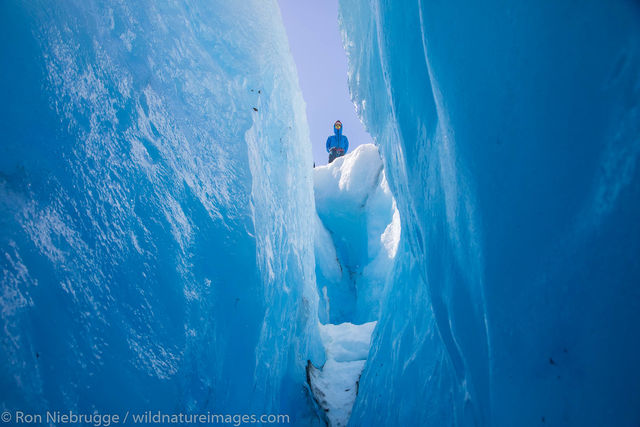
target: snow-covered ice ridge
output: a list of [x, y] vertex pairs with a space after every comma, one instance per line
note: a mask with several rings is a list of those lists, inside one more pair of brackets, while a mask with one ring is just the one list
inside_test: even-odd
[[327, 360], [321, 368], [309, 363], [307, 367], [307, 378], [315, 400], [330, 426], [342, 427], [347, 425], [353, 404], [357, 396], [360, 376], [368, 356], [370, 341], [380, 311], [380, 297], [393, 266], [400, 236], [400, 218], [386, 180], [382, 161], [376, 146], [369, 144], [359, 146], [352, 152], [328, 165], [314, 168], [314, 186], [317, 213], [316, 254], [317, 285], [320, 293], [320, 332]]
[[338, 323], [345, 322], [364, 323], [378, 318], [383, 289], [394, 262], [401, 234], [400, 219], [396, 204], [387, 182], [386, 175], [377, 147], [370, 143], [358, 147], [351, 153], [337, 159], [332, 164], [314, 168], [314, 185], [315, 201], [318, 218], [316, 230], [316, 278], [320, 295], [319, 317], [322, 322]]

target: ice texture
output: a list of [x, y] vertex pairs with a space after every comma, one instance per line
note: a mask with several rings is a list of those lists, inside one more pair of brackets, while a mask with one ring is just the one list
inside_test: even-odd
[[393, 276], [382, 297], [380, 317], [349, 425], [356, 426], [418, 425], [451, 426], [631, 426], [640, 424], [640, 342], [640, 262], [640, 5], [631, 1], [506, 2], [341, 0], [339, 15], [349, 62], [349, 84], [358, 112], [381, 151], [389, 184], [396, 198], [402, 229]]
[[111, 2], [95, 0], [45, 1], [5, 1], [0, 6], [1, 59], [0, 166], [0, 346], [0, 398], [2, 409], [30, 411], [56, 410], [110, 413], [126, 409], [200, 413], [286, 413], [299, 424], [312, 419], [304, 372], [307, 359], [325, 362], [317, 325], [313, 232], [315, 215], [310, 144], [303, 103], [276, 1], [171, 1]]

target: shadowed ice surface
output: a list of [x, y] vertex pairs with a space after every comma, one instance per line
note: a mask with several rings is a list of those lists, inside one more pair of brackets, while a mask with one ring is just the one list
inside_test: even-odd
[[364, 122], [380, 149], [403, 223], [393, 284], [383, 298], [380, 318], [351, 419], [350, 425], [486, 425], [505, 426], [554, 425], [637, 425], [640, 421], [640, 381], [638, 333], [640, 325], [640, 263], [640, 167], [640, 9], [636, 1], [560, 1], [544, 4], [496, 1], [482, 3], [414, 1], [404, 2], [341, 0], [340, 18], [350, 65], [350, 88]]

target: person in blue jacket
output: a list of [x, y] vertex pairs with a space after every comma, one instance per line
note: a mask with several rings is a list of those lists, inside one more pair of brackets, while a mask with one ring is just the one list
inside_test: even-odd
[[346, 136], [342, 134], [342, 124], [339, 120], [334, 123], [334, 135], [329, 136], [326, 143], [326, 149], [329, 154], [328, 162], [330, 163], [338, 157], [343, 156], [348, 150], [349, 144], [348, 140]]

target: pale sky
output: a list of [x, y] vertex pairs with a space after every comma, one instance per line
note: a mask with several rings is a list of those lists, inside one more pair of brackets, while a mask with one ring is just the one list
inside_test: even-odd
[[355, 108], [350, 99], [347, 81], [347, 59], [343, 48], [337, 20], [338, 8], [338, 0], [278, 0], [292, 53], [297, 66], [299, 80], [307, 108], [307, 115], [313, 149], [313, 157], [317, 165], [327, 164], [328, 156], [325, 149], [326, 138], [333, 133], [333, 123], [339, 119], [343, 124], [343, 134], [349, 138], [349, 153], [358, 145], [372, 142], [356, 115]]

